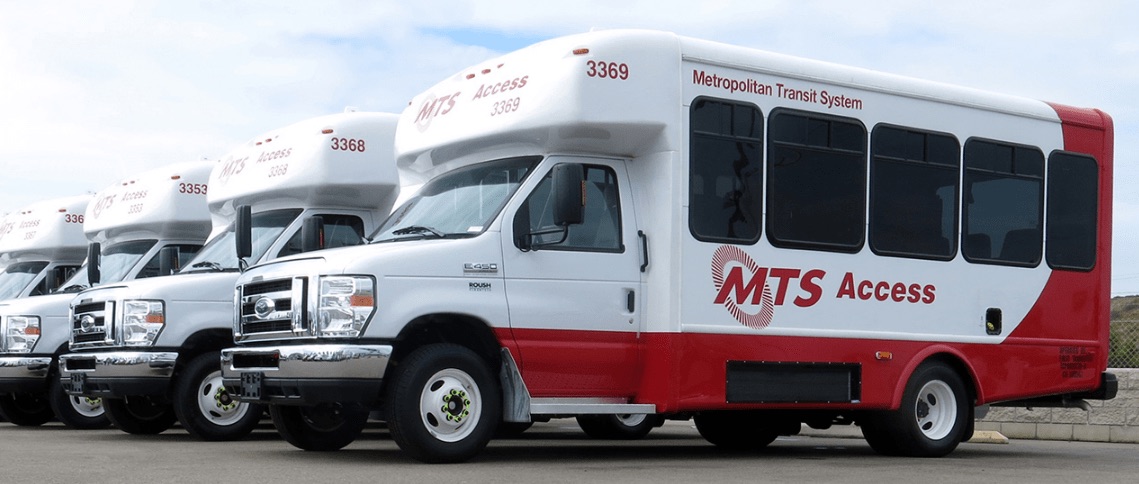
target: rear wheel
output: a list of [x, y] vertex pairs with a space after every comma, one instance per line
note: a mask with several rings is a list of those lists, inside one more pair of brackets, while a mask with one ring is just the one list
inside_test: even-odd
[[101, 398], [93, 397], [70, 395], [58, 384], [50, 386], [49, 393], [50, 404], [56, 418], [66, 426], [77, 429], [100, 429], [109, 427], [111, 423], [105, 413]]
[[658, 426], [663, 422], [662, 418], [656, 415], [640, 414], [612, 414], [610, 415], [582, 415], [577, 417], [577, 421], [582, 430], [592, 438], [618, 440], [634, 440], [644, 438], [654, 428]]
[[959, 375], [944, 364], [935, 362], [924, 364], [917, 369], [907, 383], [901, 406], [897, 411], [881, 412], [870, 415], [862, 425], [864, 435], [875, 451], [889, 455], [901, 455], [919, 457], [941, 457], [951, 452], [965, 439], [970, 428], [969, 421], [972, 409], [966, 388]]
[[113, 425], [123, 431], [131, 434], [144, 435], [158, 434], [172, 427], [176, 421], [176, 416], [171, 405], [157, 402], [147, 396], [129, 396], [121, 399], [103, 399], [103, 405], [107, 416]]
[[297, 406], [269, 405], [269, 412], [273, 423], [279, 434], [290, 444], [307, 451], [333, 451], [343, 448], [352, 442], [363, 432], [368, 416], [368, 411], [361, 406], [345, 405], [331, 403], [314, 406]]
[[393, 440], [416, 460], [434, 463], [467, 461], [484, 448], [500, 424], [501, 408], [501, 396], [497, 381], [488, 367], [487, 363], [466, 347], [450, 344], [434, 344], [414, 350], [396, 369], [395, 375], [387, 386], [385, 397], [388, 413], [387, 419]]
[[200, 439], [208, 441], [224, 441], [237, 440], [245, 437], [254, 430], [264, 412], [264, 405], [236, 401], [223, 386], [218, 352], [199, 355], [190, 362], [180, 376], [175, 386], [173, 408], [178, 419], [190, 434]]
[[775, 440], [781, 434], [775, 426], [751, 412], [707, 412], [694, 415], [694, 423], [701, 436], [717, 447], [729, 450], [756, 450], [764, 448]]
[[32, 393], [17, 393], [0, 395], [0, 413], [7, 421], [20, 426], [39, 426], [51, 420], [54, 416], [48, 400], [44, 394]]

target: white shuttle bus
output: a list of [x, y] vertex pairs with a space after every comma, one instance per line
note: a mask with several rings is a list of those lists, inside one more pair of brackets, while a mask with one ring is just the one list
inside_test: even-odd
[[[85, 291], [72, 302], [70, 353], [62, 356], [61, 383], [70, 395], [101, 398], [107, 414], [118, 429], [134, 434], [155, 434], [170, 428], [176, 421], [197, 438], [208, 440], [233, 440], [249, 435], [264, 413], [263, 405], [236, 402], [221, 385], [218, 351], [232, 345], [233, 286], [242, 266], [302, 252], [302, 235], [314, 238], [313, 247], [333, 247], [361, 244], [390, 211], [398, 193], [398, 176], [392, 156], [396, 114], [348, 112], [313, 118], [257, 136], [227, 155], [210, 174], [207, 197], [214, 233], [205, 247], [177, 274], [170, 277], [111, 284]], [[243, 206], [251, 216], [249, 232], [235, 237], [234, 221]], [[250, 254], [239, 260], [235, 238], [250, 238]], [[311, 231], [301, 231], [307, 221]]]
[[50, 366], [30, 355], [41, 335], [41, 320], [24, 313], [11, 313], [6, 310], [18, 299], [50, 293], [79, 271], [86, 253], [87, 241], [83, 231], [84, 212], [92, 198], [88, 195], [42, 201], [13, 211], [0, 224], [0, 264], [5, 266], [0, 273], [0, 417], [18, 425], [38, 425], [51, 418], [51, 411], [42, 395], [46, 388], [44, 382], [29, 382], [26, 378], [30, 373], [45, 381]]
[[[77, 272], [54, 293], [0, 303], [0, 319], [25, 318], [35, 325], [35, 339], [20, 347], [7, 346], [0, 356], [0, 364], [11, 369], [9, 380], [12, 389], [19, 388], [24, 399], [20, 425], [39, 425], [54, 417], [69, 427], [86, 429], [107, 427], [109, 423], [98, 398], [77, 397], [66, 394], [58, 384], [58, 357], [67, 351], [72, 332], [69, 316], [69, 306], [77, 293], [94, 285], [167, 275], [181, 263], [187, 262], [201, 247], [210, 231], [211, 223], [206, 203], [208, 177], [215, 161], [195, 161], [167, 165], [126, 177], [97, 192], [78, 219], [89, 243], [86, 269]], [[6, 338], [15, 337], [15, 333], [5, 333]]]
[[222, 352], [223, 382], [244, 401], [268, 403], [279, 432], [298, 448], [325, 449], [346, 445], [359, 433], [360, 418], [335, 418], [358, 406], [382, 408], [393, 438], [411, 457], [430, 462], [462, 461], [478, 454], [501, 424], [577, 414], [587, 422], [611, 414], [693, 419], [702, 437], [723, 448], [759, 448], [806, 425], [858, 424], [870, 445], [882, 454], [945, 456], [971, 435], [976, 404], [1077, 406], [1114, 396], [1117, 383], [1107, 370], [1113, 123], [1103, 111], [1063, 106], [649, 31], [615, 30], [552, 39], [466, 69], [415, 97], [400, 119], [395, 148], [401, 175], [424, 186], [387, 219], [370, 245], [314, 254], [251, 268], [238, 279], [234, 335], [239, 347]]

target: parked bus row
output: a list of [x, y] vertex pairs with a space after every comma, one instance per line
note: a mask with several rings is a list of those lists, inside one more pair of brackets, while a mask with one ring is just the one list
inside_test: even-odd
[[1078, 407], [1115, 396], [1117, 383], [1108, 368], [1113, 122], [1104, 112], [929, 82], [651, 31], [612, 30], [552, 39], [462, 70], [416, 96], [402, 114], [347, 113], [311, 119], [258, 136], [205, 169], [177, 165], [131, 178], [57, 214], [80, 218], [51, 239], [9, 248], [10, 237], [33, 228], [30, 213], [12, 212], [0, 234], [5, 302], [1, 304], [0, 413], [17, 425], [56, 419], [75, 427], [115, 426], [129, 433], [160, 433], [177, 422], [202, 440], [242, 439], [267, 411], [281, 437], [302, 450], [333, 451], [354, 442], [371, 414], [385, 421], [400, 449], [426, 463], [472, 459], [494, 436], [523, 431], [531, 422], [572, 416], [594, 438], [637, 438], [667, 419], [692, 419], [701, 435], [720, 448], [757, 450], [803, 426], [858, 425], [874, 450], [887, 455], [943, 456], [972, 435], [975, 408], [986, 405]]

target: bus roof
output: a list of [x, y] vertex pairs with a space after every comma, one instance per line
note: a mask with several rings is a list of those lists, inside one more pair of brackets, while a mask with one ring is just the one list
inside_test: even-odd
[[106, 244], [121, 240], [146, 238], [204, 240], [210, 232], [211, 223], [206, 203], [208, 177], [216, 162], [210, 161], [194, 161], [168, 165], [124, 178], [97, 193], [87, 208], [83, 228], [90, 241]]
[[[781, 81], [812, 86], [789, 94], [804, 96], [816, 87], [886, 95], [986, 111], [1048, 123], [1060, 123], [1056, 111], [1046, 102], [968, 88], [680, 36], [667, 32], [643, 30], [602, 30], [547, 40], [460, 71], [415, 97], [403, 113], [396, 139], [397, 162], [407, 175], [421, 181], [455, 167], [468, 154], [528, 146], [546, 152], [592, 151], [624, 156], [679, 150], [684, 108], [691, 99], [684, 97], [689, 86], [716, 86], [724, 96], [762, 104], [787, 100]], [[796, 100], [800, 109], [840, 114], [858, 99], [821, 96]], [[701, 65], [742, 74], [742, 80], [700, 74]], [[758, 85], [753, 76], [769, 84]]]
[[11, 212], [0, 227], [0, 254], [11, 262], [35, 258], [50, 259], [82, 259], [86, 252], [87, 240], [83, 232], [82, 217], [91, 197], [87, 195], [54, 199], [37, 202]]

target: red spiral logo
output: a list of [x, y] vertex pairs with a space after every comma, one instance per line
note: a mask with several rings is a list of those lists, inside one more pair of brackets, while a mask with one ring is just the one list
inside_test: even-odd
[[[737, 305], [733, 297], [724, 298], [723, 304], [730, 314], [746, 327], [758, 330], [766, 328], [772, 321], [774, 314], [774, 303], [771, 291], [765, 280], [762, 289], [762, 296], [759, 311], [754, 314], [746, 312]], [[712, 277], [717, 293], [721, 291], [725, 282], [724, 272], [728, 262], [736, 262], [747, 268], [753, 275], [758, 273], [760, 269], [759, 265], [747, 254], [737, 247], [725, 245], [720, 247], [713, 253], [712, 264]]]

